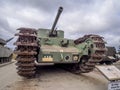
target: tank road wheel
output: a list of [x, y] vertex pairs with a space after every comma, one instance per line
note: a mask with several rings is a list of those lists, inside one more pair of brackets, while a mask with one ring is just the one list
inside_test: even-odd
[[18, 72], [17, 72], [20, 76], [29, 77], [30, 77], [34, 75], [35, 73], [35, 63], [34, 63], [36, 59], [38, 45], [37, 44], [37, 37], [36, 33], [37, 34], [35, 29], [27, 28], [20, 28], [17, 30], [20, 30], [19, 33], [15, 34], [15, 36], [18, 36], [18, 39], [14, 44], [17, 46], [14, 52], [15, 53], [17, 54], [16, 60], [17, 60], [16, 66], [17, 64], [18, 68], [17, 66]]
[[76, 40], [75, 43], [78, 44], [87, 40], [87, 39], [91, 39], [93, 43], [90, 49], [90, 52], [88, 56], [83, 56], [80, 61], [79, 64], [79, 73], [87, 73], [91, 71], [95, 68], [95, 65], [101, 61], [105, 55], [106, 50], [105, 45], [105, 41], [104, 43], [103, 38], [97, 35], [85, 35], [84, 37]]

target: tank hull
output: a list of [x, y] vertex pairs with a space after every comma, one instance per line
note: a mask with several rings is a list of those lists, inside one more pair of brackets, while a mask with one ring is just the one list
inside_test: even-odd
[[1, 64], [6, 62], [10, 62], [12, 58], [12, 50], [10, 48], [2, 46], [1, 44], [0, 46], [0, 62]]
[[[29, 28], [19, 28], [20, 32], [15, 36], [19, 36], [18, 40], [14, 43], [17, 47], [15, 51], [16, 55], [17, 53], [17, 59], [16, 57], [18, 69], [18, 74], [25, 77], [32, 76], [35, 74], [35, 67], [41, 65], [43, 65], [66, 64], [62, 66], [70, 70], [75, 73], [87, 73], [93, 70], [94, 69], [96, 64], [100, 62], [103, 58], [105, 54], [106, 49], [105, 47], [105, 43], [103, 39], [103, 38], [98, 35], [91, 35], [93, 34], [82, 36], [84, 37], [75, 40], [67, 39], [63, 37], [63, 31], [59, 31], [58, 36], [59, 37], [49, 37], [49, 34], [47, 34], [48, 30], [49, 29], [37, 30]], [[43, 32], [43, 36], [42, 34]]]

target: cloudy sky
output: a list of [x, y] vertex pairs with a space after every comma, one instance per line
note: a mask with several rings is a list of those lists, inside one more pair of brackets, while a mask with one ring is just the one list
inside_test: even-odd
[[[53, 22], [57, 11], [59, 6], [62, 6], [64, 9], [59, 21], [57, 25], [57, 28], [65, 31], [65, 37], [68, 38], [76, 39], [86, 34], [98, 34], [104, 37], [107, 42], [107, 45], [111, 46], [115, 46], [117, 49], [120, 44], [120, 0], [0, 0], [0, 38], [8, 39], [11, 37], [13, 37], [16, 32], [16, 29], [20, 27], [29, 27], [38, 29], [39, 28], [51, 28]], [[9, 47], [13, 47], [13, 44], [11, 43], [15, 42], [15, 39], [14, 38], [8, 45]]]

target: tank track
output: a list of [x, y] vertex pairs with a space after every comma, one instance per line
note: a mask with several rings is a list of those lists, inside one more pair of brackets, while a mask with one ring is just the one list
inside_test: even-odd
[[35, 71], [36, 67], [35, 69], [35, 63], [34, 63], [37, 58], [36, 59], [38, 45], [37, 42], [37, 34], [35, 29], [29, 28], [20, 28], [18, 29], [19, 31], [20, 32], [14, 35], [19, 37], [18, 38], [16, 42], [13, 44], [17, 46], [14, 52], [16, 55], [17, 53], [16, 61], [17, 59], [17, 63], [16, 63], [18, 71], [17, 73], [21, 76], [30, 77], [34, 75], [35, 73]]
[[89, 35], [85, 35], [85, 36], [74, 41], [75, 44], [79, 44], [87, 40], [87, 39], [91, 39], [93, 43], [93, 46], [91, 46], [91, 50], [95, 52], [89, 53], [91, 54], [87, 56], [83, 56], [79, 63], [73, 66], [73, 70], [71, 70], [75, 73], [86, 73], [90, 72], [94, 69], [96, 64], [100, 62], [103, 58], [104, 57], [105, 57], [106, 48], [105, 47], [105, 43], [103, 39], [104, 38], [97, 35], [91, 35], [93, 34]]

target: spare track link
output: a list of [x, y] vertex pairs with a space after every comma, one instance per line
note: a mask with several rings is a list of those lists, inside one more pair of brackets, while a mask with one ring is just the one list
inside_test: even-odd
[[14, 44], [17, 46], [14, 52], [16, 55], [17, 53], [16, 61], [17, 59], [17, 63], [15, 64], [19, 67], [17, 67], [18, 71], [17, 73], [21, 76], [28, 77], [30, 77], [34, 75], [35, 73], [35, 63], [34, 63], [36, 59], [38, 45], [37, 44], [37, 34], [35, 29], [27, 28], [20, 28], [18, 29], [19, 31], [20, 32], [14, 35], [19, 37], [18, 38], [16, 42]]
[[105, 42], [104, 42], [103, 38], [97, 35], [86, 35], [82, 38], [78, 38], [80, 39], [75, 40], [75, 44], [79, 44], [85, 41], [86, 39], [91, 38], [93, 42], [94, 46], [93, 47], [94, 54], [93, 52], [90, 56], [90, 58], [83, 57], [81, 60], [82, 61], [78, 64], [77, 68], [75, 64], [74, 70], [75, 69], [77, 69], [73, 71], [76, 73], [87, 73], [91, 71], [95, 68], [95, 65], [101, 61], [105, 55], [106, 50], [105, 46]]

